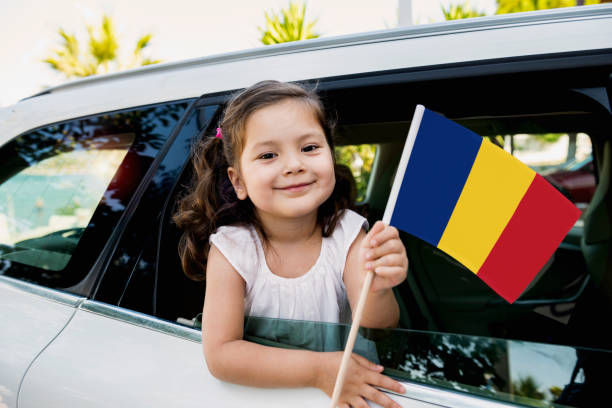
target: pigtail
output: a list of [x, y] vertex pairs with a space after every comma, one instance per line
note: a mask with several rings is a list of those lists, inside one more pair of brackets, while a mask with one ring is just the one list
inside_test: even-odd
[[179, 242], [179, 253], [184, 272], [191, 280], [204, 281], [207, 257], [209, 249], [209, 237], [221, 225], [227, 223], [227, 209], [237, 205], [238, 200], [227, 175], [228, 163], [223, 152], [223, 140], [215, 137], [204, 137], [195, 147], [192, 154], [193, 176], [188, 194], [181, 198], [178, 203], [178, 209], [172, 218], [175, 223], [183, 232]]

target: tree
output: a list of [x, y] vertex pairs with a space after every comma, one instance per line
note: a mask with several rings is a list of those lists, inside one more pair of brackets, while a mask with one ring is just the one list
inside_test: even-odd
[[513, 382], [513, 388], [515, 395], [540, 400], [545, 400], [545, 394], [540, 391], [540, 387], [534, 378], [530, 376], [519, 378], [517, 382]]
[[282, 8], [279, 13], [272, 12], [265, 12], [266, 25], [265, 28], [258, 27], [261, 34], [261, 41], [264, 45], [268, 45], [316, 38], [320, 36], [312, 30], [317, 22], [317, 19], [307, 22], [305, 18], [306, 8], [306, 4], [294, 3], [291, 0], [287, 8]]
[[474, 9], [467, 3], [465, 4], [453, 4], [449, 5], [446, 9], [442, 6], [442, 11], [446, 20], [453, 20], [485, 16], [485, 13], [478, 11]]
[[88, 47], [85, 54], [81, 54], [79, 42], [74, 34], [69, 34], [61, 27], [58, 32], [62, 39], [61, 48], [54, 50], [53, 55], [43, 60], [53, 69], [63, 73], [67, 78], [76, 77], [82, 77], [157, 63], [161, 61], [144, 57], [142, 52], [149, 44], [153, 34], [146, 34], [139, 38], [128, 63], [121, 63], [118, 59], [119, 41], [111, 17], [104, 15], [100, 26], [97, 31], [91, 26], [87, 26], [88, 36]]
[[497, 0], [497, 14], [501, 14], [539, 10], [564, 7], [569, 7], [579, 5], [589, 5], [601, 3], [601, 0]]

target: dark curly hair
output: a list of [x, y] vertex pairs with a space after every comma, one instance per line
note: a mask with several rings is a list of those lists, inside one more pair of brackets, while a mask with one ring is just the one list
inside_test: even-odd
[[[253, 225], [265, 240], [266, 236], [250, 199], [239, 200], [229, 179], [227, 172], [228, 166], [235, 166], [238, 162], [244, 146], [244, 134], [246, 121], [254, 112], [267, 106], [289, 99], [298, 100], [311, 108], [323, 130], [328, 144], [333, 152], [334, 145], [332, 135], [334, 124], [326, 118], [322, 102], [314, 91], [297, 84], [274, 81], [261, 81], [235, 95], [226, 107], [221, 124], [223, 139], [208, 135], [198, 141], [192, 152], [193, 176], [188, 193], [179, 200], [178, 209], [173, 216], [173, 220], [183, 231], [179, 244], [179, 253], [185, 274], [192, 280], [201, 281], [205, 279], [206, 262], [209, 249], [209, 236], [222, 225]], [[334, 165], [336, 184], [330, 197], [319, 207], [318, 222], [321, 227], [323, 236], [327, 237], [332, 233], [344, 209], [352, 208], [356, 195], [355, 183], [351, 173], [345, 166], [337, 165], [334, 157]]]

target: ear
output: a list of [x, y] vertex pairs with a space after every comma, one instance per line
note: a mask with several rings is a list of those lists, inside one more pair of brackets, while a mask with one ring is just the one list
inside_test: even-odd
[[229, 179], [232, 184], [237, 195], [238, 199], [243, 200], [247, 198], [247, 192], [243, 182], [240, 177], [238, 170], [232, 167], [228, 167], [227, 171]]

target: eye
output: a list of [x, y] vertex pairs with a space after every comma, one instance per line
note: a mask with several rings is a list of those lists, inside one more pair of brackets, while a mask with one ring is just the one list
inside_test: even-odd
[[258, 159], [267, 160], [273, 159], [276, 155], [275, 153], [267, 152], [269, 153], [260, 154], [262, 155], [258, 156]]
[[319, 148], [319, 146], [314, 144], [312, 144], [305, 146], [302, 150], [302, 151], [307, 152], [311, 152]]

